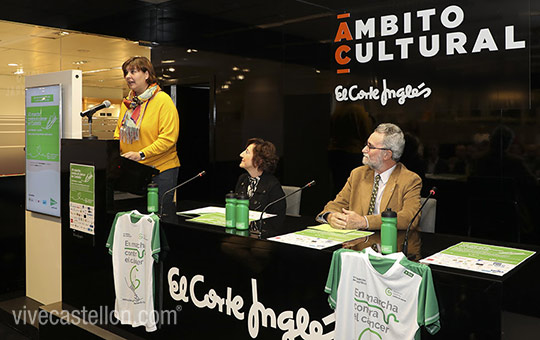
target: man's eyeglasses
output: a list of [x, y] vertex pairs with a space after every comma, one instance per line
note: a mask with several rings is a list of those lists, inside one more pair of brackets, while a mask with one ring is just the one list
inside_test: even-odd
[[388, 148], [384, 148], [376, 147], [372, 145], [368, 142], [365, 145], [365, 147], [368, 147], [368, 149], [373, 150], [373, 149], [382, 150], [392, 150]]

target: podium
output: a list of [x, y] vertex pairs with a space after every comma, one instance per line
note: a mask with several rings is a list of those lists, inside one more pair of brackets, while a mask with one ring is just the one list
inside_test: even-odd
[[[105, 301], [114, 301], [114, 290], [112, 286], [113, 280], [108, 274], [108, 268], [104, 268], [103, 264], [111, 261], [105, 245], [116, 212], [134, 209], [138, 209], [146, 214], [146, 188], [153, 175], [158, 174], [158, 170], [120, 156], [118, 140], [61, 139], [61, 213], [62, 233], [62, 299], [64, 303], [80, 307], [84, 306], [91, 307], [92, 303], [100, 299], [87, 299], [94, 294], [112, 295]], [[72, 219], [75, 214], [70, 206], [70, 186], [77, 186], [71, 177], [74, 166], [82, 169], [88, 168], [88, 177], [93, 177], [93, 202], [92, 231], [78, 230], [72, 228], [74, 224]], [[132, 194], [130, 199], [120, 200], [115, 199], [119, 192]], [[84, 207], [85, 211], [92, 209]]]

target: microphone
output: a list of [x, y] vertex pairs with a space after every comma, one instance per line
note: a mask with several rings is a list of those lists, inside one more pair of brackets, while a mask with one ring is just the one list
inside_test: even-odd
[[414, 216], [410, 222], [407, 228], [404, 241], [403, 246], [402, 252], [407, 256], [408, 244], [408, 236], [411, 226], [415, 219], [418, 215], [427, 202], [429, 198], [435, 195], [437, 190], [437, 188], [436, 187], [432, 187], [427, 197], [424, 202]]
[[178, 185], [166, 191], [161, 197], [160, 207], [159, 212], [159, 216], [161, 216], [163, 211], [163, 205], [164, 197], [169, 193], [177, 189], [190, 182], [199, 177], [201, 177], [206, 174], [206, 171], [201, 171], [200, 173]]
[[262, 222], [263, 216], [265, 212], [269, 207], [282, 200], [309, 187], [311, 187], [315, 185], [316, 184], [315, 180], [313, 180], [308, 183], [302, 187], [294, 191], [275, 200], [266, 205], [262, 211], [259, 219], [258, 224], [254, 229], [253, 231], [255, 231], [259, 233], [261, 233], [262, 229]]
[[84, 111], [80, 113], [81, 118], [82, 117], [86, 116], [90, 118], [94, 113], [104, 108], [106, 108], [110, 107], [111, 103], [109, 100], [102, 101], [104, 102], [100, 104]]

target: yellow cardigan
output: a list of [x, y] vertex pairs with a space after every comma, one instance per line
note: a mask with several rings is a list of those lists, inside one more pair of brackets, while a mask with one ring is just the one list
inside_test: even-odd
[[[125, 143], [120, 140], [120, 153], [123, 154], [129, 151], [142, 152], [145, 154], [145, 159], [139, 162], [146, 165], [153, 166], [162, 171], [181, 166], [177, 155], [176, 144], [179, 133], [179, 119], [178, 112], [171, 98], [164, 91], [159, 91], [147, 104], [145, 102], [141, 108], [146, 107], [140, 128], [139, 139], [130, 144]], [[114, 135], [114, 139], [120, 139], [119, 133], [123, 118], [127, 108], [124, 103], [122, 104]]]

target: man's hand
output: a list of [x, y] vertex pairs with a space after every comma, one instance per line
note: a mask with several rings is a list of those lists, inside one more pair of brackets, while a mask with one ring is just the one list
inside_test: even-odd
[[351, 210], [343, 209], [342, 208], [343, 213], [347, 216], [347, 228], [345, 229], [365, 229], [366, 225], [366, 219], [362, 216]]
[[335, 213], [330, 213], [327, 218], [328, 222], [331, 226], [332, 228], [337, 229], [346, 229], [347, 223], [347, 219], [346, 215], [342, 213], [334, 212]]
[[333, 228], [338, 229], [365, 229], [366, 225], [366, 221], [364, 217], [360, 215], [353, 211], [342, 208], [342, 213], [332, 213], [327, 217], [328, 222]]
[[130, 151], [120, 155], [123, 157], [136, 161], [140, 161], [141, 159], [140, 153], [138, 152]]

